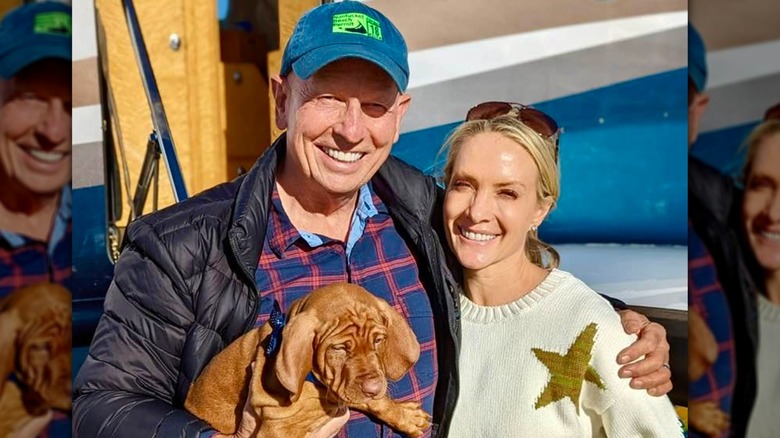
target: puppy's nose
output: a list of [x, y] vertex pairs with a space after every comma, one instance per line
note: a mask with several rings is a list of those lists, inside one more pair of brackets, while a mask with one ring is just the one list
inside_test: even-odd
[[361, 380], [361, 389], [366, 396], [371, 397], [375, 397], [381, 393], [383, 389], [383, 379], [377, 374], [369, 374], [371, 375], [364, 376]]

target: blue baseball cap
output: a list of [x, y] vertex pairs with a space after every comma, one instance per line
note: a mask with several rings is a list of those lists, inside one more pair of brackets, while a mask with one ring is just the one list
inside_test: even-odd
[[381, 13], [357, 1], [344, 1], [321, 5], [305, 13], [298, 22], [285, 48], [282, 60], [281, 75], [287, 75], [292, 69], [298, 77], [306, 79], [328, 64], [344, 58], [360, 58], [374, 63], [387, 72], [397, 85], [400, 91], [405, 91], [408, 84], [409, 71], [407, 47], [403, 37], [395, 26]]
[[688, 26], [688, 74], [699, 92], [704, 91], [707, 79], [708, 72], [706, 60], [706, 48], [703, 39], [693, 25], [689, 21]]
[[71, 36], [72, 31], [70, 6], [59, 2], [39, 2], [24, 5], [13, 10], [6, 15], [0, 23], [0, 77], [9, 79], [26, 67], [38, 61], [49, 58], [56, 58], [70, 61], [72, 59]]

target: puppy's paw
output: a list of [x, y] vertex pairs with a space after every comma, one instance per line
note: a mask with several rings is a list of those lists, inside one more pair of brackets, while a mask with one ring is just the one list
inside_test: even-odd
[[413, 438], [419, 437], [431, 426], [431, 416], [422, 409], [420, 403], [416, 402], [398, 402], [398, 411], [400, 414], [396, 425], [390, 425], [397, 430]]

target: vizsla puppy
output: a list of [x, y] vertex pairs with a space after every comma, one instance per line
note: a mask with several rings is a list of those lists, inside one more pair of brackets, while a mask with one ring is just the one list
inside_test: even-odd
[[[190, 412], [206, 421], [223, 434], [231, 434], [236, 432], [247, 396], [260, 421], [258, 437], [307, 437], [345, 406], [363, 411], [379, 419], [398, 431], [413, 437], [419, 436], [430, 426], [430, 418], [416, 402], [395, 402], [387, 395], [387, 378], [394, 381], [401, 378], [419, 358], [419, 345], [414, 334], [404, 318], [388, 304], [359, 286], [339, 282], [316, 290], [292, 304], [284, 328], [273, 329], [271, 321], [279, 320], [279, 314], [273, 314], [269, 322], [237, 339], [215, 357], [191, 386], [185, 404]], [[305, 380], [310, 371], [321, 385]], [[252, 378], [252, 361], [257, 376]]]
[[[55, 284], [42, 283], [17, 290], [0, 300], [0, 437], [5, 437], [22, 427], [33, 418], [44, 414], [52, 408], [70, 412], [72, 404], [71, 375], [71, 360], [72, 352], [71, 323], [72, 315], [71, 294], [67, 289]], [[6, 380], [9, 375], [13, 376], [11, 381]]]

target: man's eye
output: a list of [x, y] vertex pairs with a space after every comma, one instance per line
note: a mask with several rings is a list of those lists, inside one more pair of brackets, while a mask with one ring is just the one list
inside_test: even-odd
[[388, 108], [382, 104], [376, 103], [363, 103], [362, 108], [363, 112], [370, 117], [378, 118], [382, 116], [388, 112]]

